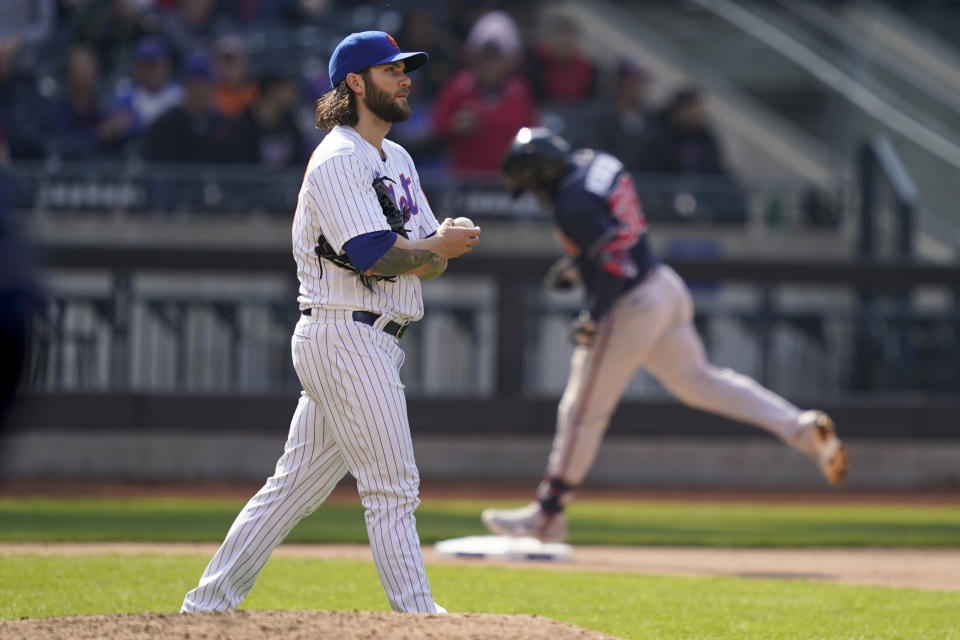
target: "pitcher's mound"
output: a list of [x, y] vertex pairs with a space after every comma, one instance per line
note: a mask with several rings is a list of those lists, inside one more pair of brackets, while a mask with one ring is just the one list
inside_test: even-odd
[[617, 640], [612, 636], [584, 629], [543, 617], [524, 615], [475, 614], [419, 615], [378, 612], [306, 611], [237, 611], [221, 613], [197, 613], [191, 614], [161, 613], [85, 616], [19, 620], [0, 620], [0, 637], [39, 640], [100, 640], [104, 638], [122, 638], [126, 640], [204, 639], [209, 640], [314, 640], [321, 637], [345, 640], [441, 640], [469, 638], [473, 640]]

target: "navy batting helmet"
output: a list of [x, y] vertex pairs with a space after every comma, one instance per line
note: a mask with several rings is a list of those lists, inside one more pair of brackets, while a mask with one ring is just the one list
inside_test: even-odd
[[567, 163], [570, 146], [563, 138], [545, 127], [524, 127], [518, 131], [505, 154], [502, 165], [502, 174], [509, 189], [514, 197], [527, 190], [549, 189], [560, 176]]

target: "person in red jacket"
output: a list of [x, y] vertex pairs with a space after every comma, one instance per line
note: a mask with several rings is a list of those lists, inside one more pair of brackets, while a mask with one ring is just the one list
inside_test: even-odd
[[[520, 72], [521, 48], [519, 40], [503, 37], [504, 29], [484, 29], [487, 33], [485, 38], [468, 38], [465, 52], [468, 65], [451, 76], [441, 89], [434, 105], [433, 124], [436, 135], [448, 143], [451, 168], [457, 172], [495, 172], [499, 170], [500, 162], [518, 127], [536, 124], [535, 100], [528, 83]], [[494, 12], [477, 21], [476, 30], [491, 22], [510, 18], [501, 12]]]
[[529, 58], [529, 77], [538, 102], [554, 102], [565, 103], [589, 100], [597, 95], [598, 79], [598, 69], [593, 60], [581, 49], [579, 41], [579, 29], [573, 20], [564, 16], [553, 17], [547, 35], [533, 47]]

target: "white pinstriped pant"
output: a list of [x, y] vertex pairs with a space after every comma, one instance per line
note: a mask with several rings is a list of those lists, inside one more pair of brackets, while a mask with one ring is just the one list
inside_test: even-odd
[[557, 426], [546, 473], [573, 486], [579, 485], [593, 465], [611, 416], [628, 384], [639, 368], [644, 368], [681, 402], [690, 406], [758, 426], [787, 441], [799, 426], [800, 409], [748, 377], [729, 369], [715, 367], [706, 360], [703, 344], [693, 324], [693, 303], [688, 288], [676, 272], [667, 265], [658, 265], [643, 282], [621, 297], [600, 324], [597, 339], [593, 347], [577, 346], [572, 357], [570, 375], [558, 409]]
[[302, 518], [314, 512], [348, 471], [357, 479], [373, 556], [384, 589], [393, 611], [434, 613], [434, 605], [424, 567], [413, 511], [419, 504], [419, 475], [415, 464], [403, 387], [398, 374], [405, 356], [396, 339], [378, 329], [351, 320], [348, 312], [313, 309], [313, 316], [300, 318], [292, 339], [293, 362], [303, 388], [282, 457], [278, 460], [274, 474], [240, 512], [203, 574], [197, 587], [185, 595], [181, 612], [235, 609], [249, 592], [272, 551]]

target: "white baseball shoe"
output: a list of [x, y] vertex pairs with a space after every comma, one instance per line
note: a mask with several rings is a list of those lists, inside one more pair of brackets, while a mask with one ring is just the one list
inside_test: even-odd
[[487, 509], [482, 512], [481, 519], [483, 523], [490, 532], [499, 535], [514, 537], [534, 537], [546, 543], [561, 543], [565, 541], [567, 534], [567, 522], [565, 514], [561, 512], [552, 514], [544, 511], [539, 502], [535, 501], [524, 507], [516, 509]]
[[434, 602], [435, 612], [437, 614], [447, 614], [448, 612], [445, 608], [438, 604], [439, 603]]
[[790, 444], [809, 457], [818, 467], [831, 485], [838, 486], [843, 482], [848, 470], [849, 464], [848, 457], [843, 443], [837, 438], [834, 422], [828, 415], [821, 411], [807, 411], [800, 415], [800, 427], [796, 433], [790, 440]]

